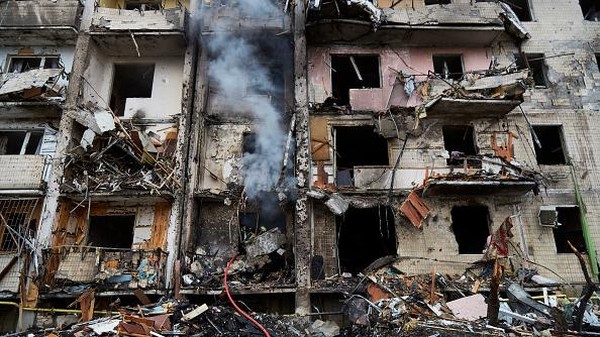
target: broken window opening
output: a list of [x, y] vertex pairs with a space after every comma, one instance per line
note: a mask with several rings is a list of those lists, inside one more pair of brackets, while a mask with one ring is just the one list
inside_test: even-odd
[[454, 206], [451, 211], [452, 223], [452, 227], [459, 250], [459, 254], [482, 254], [485, 248], [488, 236], [490, 235], [489, 225], [490, 225], [488, 208], [485, 206]]
[[451, 2], [451, 0], [425, 0], [425, 5], [436, 5], [450, 4]]
[[[448, 152], [449, 157], [447, 160], [447, 165], [452, 166], [462, 166], [464, 162], [463, 156], [475, 156], [478, 152], [476, 143], [475, 134], [473, 126], [467, 125], [444, 125], [442, 129], [444, 143], [444, 147]], [[468, 166], [480, 167], [481, 165], [480, 161], [467, 160]]]
[[124, 116], [126, 102], [127, 98], [148, 98], [152, 97], [153, 80], [154, 78], [155, 64], [115, 64], [110, 103], [110, 107], [117, 116]]
[[534, 145], [537, 163], [541, 165], [563, 165], [567, 164], [566, 154], [564, 148], [564, 142], [562, 129], [562, 125], [534, 125], [532, 127], [542, 147], [538, 147], [538, 143], [534, 141]]
[[524, 59], [521, 54], [515, 54], [515, 62], [516, 66], [520, 69], [525, 69], [529, 68], [532, 74], [533, 79], [535, 87], [543, 88], [547, 87], [548, 82], [547, 79], [547, 67], [544, 54], [531, 54], [527, 53], [529, 54], [524, 54]]
[[385, 138], [375, 131], [374, 126], [339, 126], [334, 128], [335, 136], [335, 153], [336, 181], [336, 186], [353, 186], [354, 166], [389, 166], [388, 142]]
[[20, 250], [26, 242], [26, 240], [32, 240], [35, 234], [37, 221], [35, 213], [37, 207], [38, 199], [0, 199], [0, 251], [5, 252], [12, 252]]
[[254, 154], [256, 151], [256, 134], [251, 132], [247, 132], [243, 134], [243, 143], [242, 141], [243, 154]]
[[433, 59], [434, 73], [444, 79], [460, 80], [463, 76], [463, 72], [462, 55], [435, 55], [431, 58]]
[[0, 131], [0, 155], [32, 155], [39, 154], [40, 149], [44, 132], [40, 130], [24, 131], [14, 131]]
[[338, 244], [341, 272], [349, 272], [355, 275], [362, 271], [372, 263], [379, 258], [390, 255], [395, 256], [397, 253], [397, 245], [394, 213], [390, 207], [382, 206], [378, 207], [359, 209], [350, 207], [343, 216], [336, 217], [336, 223], [338, 234]]
[[517, 16], [519, 20], [525, 22], [532, 21], [532, 15], [530, 7], [528, 0], [499, 0], [509, 6]]
[[600, 3], [596, 0], [580, 0], [579, 3], [585, 20], [590, 21], [600, 21]]
[[120, 215], [118, 216], [91, 216], [90, 219], [88, 233], [88, 245], [92, 246], [110, 248], [130, 249], [133, 243], [134, 233], [135, 215]]
[[126, 0], [125, 3], [125, 9], [128, 10], [138, 10], [142, 11], [149, 10], [157, 10], [161, 9], [161, 2], [159, 1], [130, 0]]
[[57, 69], [61, 67], [60, 60], [59, 56], [10, 56], [9, 60], [8, 69], [8, 73], [20, 73], [35, 69]]
[[566, 241], [570, 241], [573, 246], [580, 252], [586, 252], [587, 250], [581, 226], [580, 215], [580, 209], [576, 205], [571, 207], [556, 207], [557, 215], [557, 221], [559, 226], [553, 229], [553, 233], [557, 251], [557, 253], [573, 253]]
[[239, 223], [242, 231], [255, 233], [262, 229], [267, 230], [278, 228], [282, 233], [286, 233], [286, 224], [287, 224], [285, 212], [280, 205], [277, 194], [272, 192], [263, 192], [256, 200], [251, 202], [244, 211], [239, 213]]
[[595, 58], [598, 69], [600, 72], [600, 53], [596, 53], [598, 54], [595, 54]]
[[336, 98], [341, 105], [348, 105], [350, 101], [349, 89], [354, 89], [381, 88], [379, 59], [379, 55], [331, 55], [331, 63], [332, 93], [333, 97]]

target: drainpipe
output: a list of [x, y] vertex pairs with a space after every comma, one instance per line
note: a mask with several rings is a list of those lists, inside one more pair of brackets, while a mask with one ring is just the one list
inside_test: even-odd
[[581, 195], [574, 168], [572, 162], [570, 166], [571, 174], [575, 190], [577, 204], [579, 209], [580, 214], [581, 226], [585, 243], [588, 253], [589, 261], [594, 279], [599, 280], [599, 275], [598, 260], [596, 252], [596, 247], [592, 236], [589, 230], [589, 226], [587, 217], [585, 209], [585, 204]]

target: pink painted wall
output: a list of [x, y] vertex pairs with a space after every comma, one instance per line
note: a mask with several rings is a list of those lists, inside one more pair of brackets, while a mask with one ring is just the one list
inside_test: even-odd
[[379, 54], [380, 58], [382, 87], [377, 89], [363, 89], [351, 90], [351, 104], [354, 110], [360, 111], [364, 110], [381, 111], [387, 109], [388, 100], [392, 97], [391, 103], [395, 105], [414, 106], [420, 103], [419, 97], [409, 97], [405, 94], [401, 85], [397, 86], [393, 96], [391, 95], [396, 79], [396, 71], [401, 71], [406, 75], [417, 75], [416, 82], [423, 81], [426, 77], [421, 75], [433, 70], [432, 55], [437, 54], [462, 54], [464, 70], [469, 71], [488, 69], [492, 55], [491, 48], [371, 48], [336, 46], [331, 47], [316, 47], [308, 49], [308, 63], [309, 101], [316, 103], [320, 103], [331, 94], [331, 85], [330, 54]]

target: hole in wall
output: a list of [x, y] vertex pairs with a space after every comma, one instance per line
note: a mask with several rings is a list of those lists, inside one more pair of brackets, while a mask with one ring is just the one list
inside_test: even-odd
[[397, 248], [395, 224], [393, 210], [389, 207], [381, 206], [370, 208], [349, 208], [343, 216], [336, 217], [336, 222], [338, 234], [338, 243], [340, 266], [343, 272], [349, 272], [353, 274], [359, 273], [377, 259], [385, 256], [397, 254]]
[[572, 251], [568, 245], [567, 241], [570, 241], [579, 252], [586, 252], [587, 250], [581, 226], [579, 207], [574, 206], [574, 207], [556, 207], [557, 215], [557, 221], [560, 225], [556, 228], [553, 229], [554, 238], [557, 250], [557, 253], [572, 253]]
[[579, 3], [585, 20], [590, 21], [600, 21], [600, 3], [596, 0], [580, 0]]
[[385, 166], [389, 165], [388, 143], [386, 139], [376, 132], [373, 126], [354, 126], [350, 127], [335, 127], [336, 178], [336, 186], [353, 186], [353, 170], [354, 166]]
[[350, 100], [349, 93], [350, 89], [380, 88], [381, 86], [379, 60], [379, 55], [331, 55], [332, 94], [338, 101], [341, 105], [349, 104]]
[[447, 79], [459, 80], [463, 76], [463, 72], [462, 55], [435, 55], [431, 58], [433, 59], [434, 73], [442, 78]]
[[459, 254], [481, 254], [485, 248], [487, 238], [490, 234], [489, 227], [489, 212], [487, 206], [454, 206], [451, 211], [452, 223], [452, 229], [459, 247]]
[[155, 64], [115, 64], [110, 103], [110, 107], [117, 116], [124, 116], [125, 108], [127, 98], [150, 98], [152, 94], [153, 81], [155, 68]]
[[[478, 151], [477, 149], [474, 130], [473, 126], [467, 125], [444, 125], [442, 129], [444, 144], [444, 148], [447, 150], [450, 157], [447, 161], [447, 165], [454, 166], [459, 166], [463, 165], [463, 160], [455, 158], [460, 154], [467, 155], [476, 155]], [[468, 161], [470, 166], [477, 166], [481, 163], [477, 161]]]
[[134, 231], [135, 215], [127, 215], [125, 216], [91, 216], [90, 219], [88, 234], [88, 244], [96, 247], [117, 248], [130, 249], [133, 243]]
[[566, 164], [566, 156], [565, 156], [562, 126], [558, 125], [533, 125], [533, 130], [542, 147], [538, 146], [537, 142], [533, 141], [535, 150], [537, 163], [541, 165], [562, 165]]
[[533, 79], [535, 87], [547, 87], [548, 82], [547, 77], [547, 66], [545, 60], [545, 55], [537, 53], [527, 53], [523, 55], [519, 54], [515, 54], [515, 62], [516, 66], [520, 69], [525, 69], [529, 68], [532, 74]]

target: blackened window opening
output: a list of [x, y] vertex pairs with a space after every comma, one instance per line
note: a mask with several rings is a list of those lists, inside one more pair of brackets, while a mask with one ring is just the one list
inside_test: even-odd
[[349, 186], [353, 185], [353, 170], [354, 166], [376, 166], [389, 165], [388, 141], [378, 133], [376, 133], [373, 126], [358, 126], [356, 127], [336, 127], [335, 131], [336, 177], [336, 184], [339, 186]]
[[600, 21], [600, 2], [597, 0], [580, 0], [579, 2], [585, 20], [590, 21]]
[[459, 247], [459, 254], [481, 254], [485, 248], [487, 238], [490, 234], [489, 227], [489, 214], [487, 206], [456, 206], [451, 209], [452, 225], [452, 229]]
[[434, 73], [441, 77], [441, 78], [459, 80], [463, 75], [462, 55], [434, 55], [433, 57]]
[[280, 205], [277, 194], [270, 192], [264, 192], [255, 200], [250, 202], [245, 211], [239, 213], [239, 224], [243, 231], [250, 232], [257, 232], [260, 228], [268, 230], [278, 228], [281, 233], [286, 233], [286, 224], [287, 224], [285, 212]]
[[520, 21], [532, 21], [532, 16], [528, 0], [500, 0], [509, 6], [517, 16]]
[[564, 143], [563, 139], [562, 126], [558, 125], [535, 125], [533, 127], [534, 137], [536, 136], [540, 143], [541, 147], [537, 143], [534, 138], [534, 145], [537, 163], [541, 165], [562, 165], [566, 164], [566, 158], [564, 148]]
[[516, 66], [520, 69], [524, 69], [529, 68], [531, 72], [533, 79], [535, 87], [546, 87], [548, 83], [547, 78], [547, 67], [544, 54], [529, 54], [524, 54], [524, 59], [522, 54], [515, 54], [515, 62]]
[[91, 216], [90, 219], [88, 234], [88, 245], [109, 248], [118, 248], [127, 249], [131, 248], [133, 241], [135, 217], [134, 215], [126, 215], [122, 216]]
[[595, 53], [595, 58], [598, 69], [600, 72], [600, 53], [596, 54]]
[[257, 138], [255, 133], [248, 132], [243, 134], [243, 140], [242, 145], [244, 154], [254, 154], [256, 151], [256, 138]]
[[350, 99], [349, 94], [349, 89], [377, 88], [381, 87], [379, 59], [378, 55], [331, 55], [332, 95], [337, 99], [340, 104], [349, 104]]
[[450, 4], [451, 2], [451, 0], [425, 0], [425, 5], [446, 4]]
[[27, 155], [38, 154], [43, 136], [43, 131], [0, 131], [0, 155], [17, 155], [22, 154]]
[[557, 215], [557, 221], [560, 225], [556, 228], [553, 229], [554, 238], [557, 250], [557, 253], [573, 253], [567, 242], [569, 241], [579, 252], [586, 252], [587, 250], [581, 226], [580, 215], [580, 211], [578, 207], [556, 207]]
[[134, 1], [130, 0], [126, 0], [125, 3], [125, 9], [130, 10], [157, 10], [161, 8], [160, 2], [158, 1], [144, 1], [136, 0]]
[[395, 229], [394, 214], [392, 209], [388, 207], [375, 207], [362, 209], [354, 208], [349, 208], [343, 216], [336, 217], [336, 222], [338, 234], [338, 241], [340, 265], [343, 272], [348, 272], [355, 274], [362, 271], [372, 263], [379, 258], [390, 255], [395, 256], [397, 251], [396, 233]]
[[[460, 159], [465, 156], [472, 156], [478, 153], [473, 126], [467, 125], [447, 125], [442, 127], [444, 146], [447, 151], [448, 151], [449, 159], [447, 159], [447, 165], [456, 166], [460, 166], [464, 164], [464, 159]], [[468, 163], [471, 166], [480, 166], [480, 162], [470, 160]]]
[[114, 64], [114, 73], [110, 103], [110, 107], [117, 116], [124, 116], [125, 108], [127, 98], [149, 98], [152, 94], [152, 90], [155, 66], [154, 64]]

